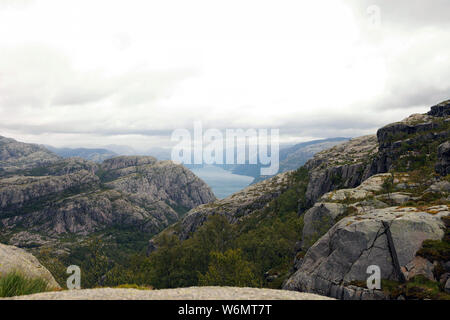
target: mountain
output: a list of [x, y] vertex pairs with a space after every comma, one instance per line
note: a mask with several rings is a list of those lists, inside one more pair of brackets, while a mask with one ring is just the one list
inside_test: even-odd
[[30, 168], [34, 166], [49, 164], [59, 160], [59, 156], [41, 146], [34, 144], [30, 144], [19, 142], [13, 139], [0, 136], [0, 174], [10, 172], [17, 170]]
[[[294, 170], [302, 166], [318, 152], [330, 148], [335, 145], [349, 140], [349, 138], [345, 138], [337, 137], [338, 138], [333, 138], [309, 141], [285, 147], [280, 149], [279, 158], [279, 174], [290, 170]], [[255, 178], [253, 182], [254, 183], [267, 179], [270, 176], [261, 176], [260, 173], [261, 165], [244, 164], [244, 165], [227, 166], [226, 168], [236, 174], [251, 176]]]
[[[223, 281], [218, 277], [214, 278], [216, 256], [225, 261], [228, 254], [234, 254], [241, 263], [249, 266], [247, 285], [256, 282], [264, 286], [319, 294], [342, 299], [358, 300], [379, 299], [450, 299], [450, 181], [448, 176], [450, 159], [450, 99], [432, 107], [427, 114], [414, 114], [404, 120], [381, 127], [376, 134], [355, 138], [318, 153], [301, 168], [283, 173], [254, 185], [227, 198], [194, 208], [179, 221], [149, 241], [148, 254], [154, 266], [159, 266], [159, 260], [176, 251], [177, 258], [185, 263], [174, 263], [165, 278], [172, 279], [171, 285], [195, 285], [205, 282], [205, 276], [215, 283]], [[380, 268], [382, 290], [369, 290], [366, 285], [368, 267], [376, 265]], [[156, 284], [163, 286], [169, 285], [163, 279]]]
[[79, 158], [62, 159], [42, 147], [20, 143], [3, 138], [9, 144], [4, 143], [0, 149], [2, 156], [2, 168], [8, 171], [0, 179], [0, 242], [29, 249], [38, 255], [43, 250], [50, 250], [52, 257], [59, 254], [66, 263], [83, 263], [89, 250], [85, 247], [94, 241], [100, 241], [109, 250], [107, 258], [111, 261], [126, 261], [127, 255], [136, 253], [145, 248], [149, 238], [180, 218], [186, 212], [202, 204], [214, 201], [215, 197], [209, 187], [189, 170], [170, 161], [159, 161], [155, 158], [146, 156], [122, 156], [109, 159], [99, 164]]
[[118, 154], [112, 151], [106, 149], [96, 148], [58, 148], [46, 145], [45, 148], [46, 148], [59, 156], [64, 158], [79, 157], [83, 159], [88, 160], [95, 162], [100, 163], [105, 160], [112, 158], [118, 155]]

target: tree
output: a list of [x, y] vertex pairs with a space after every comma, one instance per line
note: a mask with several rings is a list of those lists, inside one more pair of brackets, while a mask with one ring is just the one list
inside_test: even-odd
[[219, 252], [212, 252], [209, 266], [206, 274], [199, 276], [199, 284], [205, 286], [209, 285], [216, 286], [236, 286], [240, 287], [249, 286], [258, 286], [258, 282], [253, 272], [253, 265], [244, 259], [240, 249], [229, 249], [223, 253]]

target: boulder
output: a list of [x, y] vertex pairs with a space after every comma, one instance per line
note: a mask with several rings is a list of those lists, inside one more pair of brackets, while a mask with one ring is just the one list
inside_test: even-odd
[[450, 191], [450, 182], [443, 180], [445, 181], [440, 181], [432, 184], [426, 191], [427, 192], [447, 193], [449, 193]]
[[404, 267], [402, 269], [406, 279], [409, 280], [418, 275], [422, 275], [432, 281], [436, 281], [435, 280], [433, 273], [434, 265], [429, 261], [419, 256], [415, 256], [413, 260]]
[[308, 248], [334, 225], [337, 217], [345, 212], [345, 206], [341, 204], [337, 203], [316, 203], [313, 207], [308, 210], [304, 215], [304, 226], [302, 234], [303, 235], [302, 244], [302, 249], [306, 250]]
[[450, 278], [448, 279], [447, 279], [446, 283], [444, 289], [445, 287], [445, 292], [450, 293]]
[[438, 146], [437, 155], [438, 160], [437, 161], [435, 167], [436, 172], [444, 176], [450, 173], [450, 141], [446, 141]]
[[347, 288], [353, 281], [366, 281], [369, 276], [366, 272], [369, 265], [376, 265], [380, 267], [382, 279], [398, 280], [393, 263], [383, 222], [387, 222], [389, 224], [400, 267], [404, 267], [413, 261], [424, 240], [428, 239], [437, 240], [442, 239], [444, 226], [441, 217], [450, 215], [450, 211], [447, 206], [442, 206], [438, 210], [434, 210], [430, 213], [413, 208], [407, 208], [391, 207], [373, 210], [367, 214], [347, 217], [337, 223], [308, 250], [299, 269], [292, 275], [284, 285], [284, 289], [317, 293], [342, 299], [343, 297], [352, 298], [355, 294], [339, 289], [341, 287]]
[[60, 287], [50, 272], [43, 266], [39, 262], [36, 257], [22, 249], [12, 246], [0, 244], [0, 277], [12, 272], [16, 271], [30, 278], [39, 278], [44, 280], [48, 283], [49, 289], [59, 289]]
[[450, 100], [445, 100], [447, 101], [442, 102], [437, 105], [431, 107], [431, 109], [427, 114], [431, 116], [438, 117], [445, 117], [450, 116]]

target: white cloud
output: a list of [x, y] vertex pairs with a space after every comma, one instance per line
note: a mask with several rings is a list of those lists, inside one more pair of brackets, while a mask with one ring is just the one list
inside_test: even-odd
[[[230, 0], [225, 2], [212, 0], [120, 1], [43, 1], [0, 1], [0, 134], [35, 142], [58, 145], [93, 146], [121, 142], [143, 149], [153, 145], [166, 143], [172, 129], [185, 127], [190, 128], [195, 120], [202, 120], [206, 128], [233, 128], [278, 127], [284, 135], [303, 137], [353, 136], [374, 132], [378, 126], [402, 118], [415, 111], [424, 112], [430, 104], [448, 98], [450, 69], [450, 25], [443, 15], [449, 5], [440, 0], [431, 4], [426, 1], [340, 1], [303, 2], [291, 0]], [[366, 10], [371, 3], [381, 8], [381, 23], [379, 28], [371, 28]], [[405, 12], [405, 5], [410, 10], [412, 19]]]

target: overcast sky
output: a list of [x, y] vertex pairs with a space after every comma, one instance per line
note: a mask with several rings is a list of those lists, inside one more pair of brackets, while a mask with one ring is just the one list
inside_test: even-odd
[[202, 121], [205, 128], [279, 128], [283, 141], [296, 141], [339, 136], [352, 137], [376, 132], [376, 128], [418, 112], [426, 112], [430, 106], [450, 97], [450, 1], [446, 0], [336, 0], [322, 1], [250, 0], [66, 1], [0, 0], [0, 134], [23, 141], [49, 144], [56, 146], [101, 146], [110, 144], [127, 145], [140, 149], [167, 145], [172, 130], [179, 128], [192, 128], [194, 121]]

